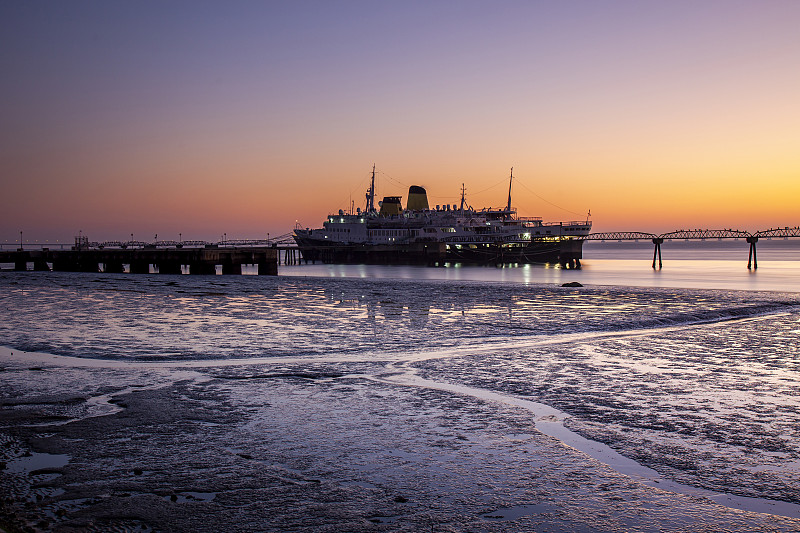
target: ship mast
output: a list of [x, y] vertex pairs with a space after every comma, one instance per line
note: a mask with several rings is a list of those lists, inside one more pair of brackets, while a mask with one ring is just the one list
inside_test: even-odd
[[461, 198], [460, 211], [464, 212], [465, 200], [465, 191], [466, 191], [464, 182], [462, 185]]
[[370, 187], [367, 192], [366, 197], [367, 202], [366, 207], [366, 212], [371, 214], [374, 210], [374, 202], [375, 180], [375, 164], [373, 164], [373, 167]]
[[506, 209], [506, 210], [510, 212], [511, 210], [511, 195], [513, 176], [513, 167], [511, 167], [511, 173], [509, 182], [508, 203]]

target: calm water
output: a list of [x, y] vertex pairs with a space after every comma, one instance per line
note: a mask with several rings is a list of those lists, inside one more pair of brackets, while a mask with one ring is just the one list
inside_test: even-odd
[[558, 265], [519, 265], [498, 267], [464, 266], [452, 266], [437, 268], [400, 266], [382, 267], [359, 265], [314, 265], [280, 266], [279, 275], [324, 277], [421, 279], [434, 280], [464, 280], [490, 282], [534, 284], [559, 284], [574, 281], [587, 285], [604, 285], [741, 290], [752, 291], [800, 291], [800, 240], [773, 240], [758, 242], [758, 270], [747, 270], [749, 246], [745, 241], [669, 242], [662, 245], [663, 269], [652, 270], [653, 245], [647, 241], [624, 243], [587, 243], [584, 247], [584, 259], [580, 270], [561, 269]]
[[[668, 487], [666, 509], [689, 524], [702, 524], [707, 512], [670, 494], [698, 494], [733, 507], [800, 517], [800, 436], [800, 255], [793, 242], [759, 242], [759, 270], [748, 272], [746, 243], [664, 244], [664, 268], [653, 272], [651, 244], [587, 244], [581, 271], [535, 264], [516, 267], [395, 267], [323, 265], [281, 266], [279, 277], [239, 276], [217, 277], [0, 272], [0, 339], [12, 349], [51, 354], [25, 356], [41, 364], [55, 365], [76, 381], [69, 385], [99, 398], [128, 386], [127, 373], [190, 368], [219, 380], [221, 368], [229, 379], [251, 379], [254, 372], [316, 372], [326, 376], [350, 376], [345, 384], [332, 379], [307, 394], [299, 417], [312, 419], [314, 401], [354, 406], [326, 419], [326, 442], [357, 442], [373, 451], [387, 445], [372, 429], [374, 419], [356, 414], [355, 405], [380, 407], [382, 431], [393, 434], [411, 420], [419, 424], [435, 414], [459, 420], [496, 420], [500, 402], [535, 414], [514, 431], [532, 438], [535, 426], [634, 479], [640, 492], [651, 486]], [[510, 487], [521, 480], [493, 478], [517, 471], [514, 461], [528, 461], [528, 448], [512, 446], [500, 429], [489, 430], [477, 422], [460, 428], [453, 449], [488, 438], [504, 451], [490, 454], [495, 468], [476, 477], [481, 459], [474, 448], [447, 457], [459, 465], [443, 466], [439, 428], [411, 436], [406, 428], [396, 435], [421, 456], [408, 473], [408, 483], [432, 501], [451, 501], [440, 512], [481, 514], [467, 502], [488, 498], [485, 486]], [[298, 436], [300, 422], [255, 417], [236, 435], [257, 447], [261, 434], [252, 433], [253, 423], [266, 432], [285, 422], [295, 441], [269, 444], [303, 456], [303, 464], [331, 465], [338, 450], [320, 444], [319, 426], [310, 425]], [[542, 474], [543, 493], [565, 491], [562, 502], [581, 502], [560, 512], [577, 525], [581, 511], [591, 508], [609, 519], [596, 527], [614, 531], [622, 512], [599, 491], [571, 489], [567, 480]], [[242, 380], [213, 386], [242, 417], [256, 416], [253, 398], [265, 392]], [[384, 456], [350, 474], [365, 491], [389, 483], [383, 468], [397, 457]], [[510, 494], [499, 517], [533, 516], [556, 509]], [[6, 373], [3, 394], [27, 394], [44, 383], [40, 375]], [[587, 486], [603, 486], [603, 474], [584, 468]], [[123, 368], [125, 372], [99, 378], [89, 368]], [[716, 519], [756, 524], [755, 518], [733, 514]], [[643, 527], [658, 527], [660, 518], [652, 515]], [[579, 281], [584, 288], [561, 288], [568, 281]], [[265, 395], [263, 406], [280, 401]], [[284, 404], [299, 390], [289, 389]]]

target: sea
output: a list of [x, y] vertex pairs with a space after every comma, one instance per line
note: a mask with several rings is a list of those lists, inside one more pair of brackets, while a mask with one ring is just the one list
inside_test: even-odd
[[[278, 276], [215, 276], [0, 272], [0, 432], [7, 475], [19, 475], [2, 496], [32, 502], [13, 511], [29, 521], [47, 520], [50, 527], [125, 530], [371, 531], [798, 531], [800, 520], [800, 242], [786, 239], [758, 242], [757, 268], [748, 268], [749, 245], [743, 241], [669, 242], [662, 245], [662, 267], [653, 268], [653, 245], [649, 241], [586, 243], [580, 270], [553, 265], [466, 266], [280, 265]], [[113, 512], [122, 497], [125, 511]]]

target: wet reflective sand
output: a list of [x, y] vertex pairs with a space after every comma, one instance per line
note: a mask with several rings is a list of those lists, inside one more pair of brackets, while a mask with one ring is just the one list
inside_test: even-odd
[[731, 531], [798, 530], [797, 343], [800, 332], [800, 299], [796, 294], [657, 288], [587, 287], [570, 290], [552, 285], [431, 280], [144, 276], [0, 273], [3, 349], [0, 355], [0, 412], [4, 514], [6, 521], [62, 531], [93, 530], [520, 531]]

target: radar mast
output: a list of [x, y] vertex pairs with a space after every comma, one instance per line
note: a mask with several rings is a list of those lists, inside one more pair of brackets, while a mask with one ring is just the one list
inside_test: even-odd
[[366, 194], [366, 200], [367, 200], [365, 212], [370, 213], [374, 212], [374, 205], [375, 183], [375, 164], [373, 164], [373, 167], [371, 179], [371, 184]]
[[511, 172], [509, 182], [508, 203], [506, 209], [509, 213], [511, 210], [511, 193], [512, 189], [513, 173], [513, 167], [511, 167]]

